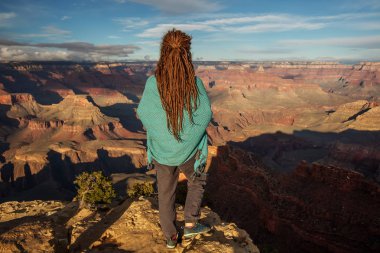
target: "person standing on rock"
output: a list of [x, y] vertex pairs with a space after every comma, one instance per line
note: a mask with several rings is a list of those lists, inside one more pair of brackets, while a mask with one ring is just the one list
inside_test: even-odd
[[207, 136], [206, 129], [212, 117], [210, 102], [201, 79], [195, 75], [190, 49], [192, 37], [181, 31], [173, 28], [163, 36], [161, 44], [160, 55], [154, 75], [148, 77], [142, 97], [137, 110], [137, 114], [147, 131], [147, 153], [149, 170], [153, 165], [157, 170], [157, 181], [160, 224], [166, 240], [168, 249], [176, 246], [179, 233], [175, 224], [176, 219], [175, 198], [177, 184], [180, 170], [184, 173], [187, 179], [188, 190], [184, 209], [185, 223], [183, 234], [184, 238], [190, 238], [198, 234], [210, 231], [210, 227], [198, 222], [200, 218], [200, 208], [206, 183], [207, 174], [204, 170], [207, 158]]

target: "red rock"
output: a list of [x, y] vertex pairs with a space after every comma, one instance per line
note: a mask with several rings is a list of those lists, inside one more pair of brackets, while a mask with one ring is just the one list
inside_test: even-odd
[[380, 186], [366, 179], [359, 173], [342, 168], [315, 164], [309, 165], [305, 163], [299, 165], [292, 173], [284, 174], [278, 174], [265, 167], [253, 154], [228, 146], [218, 148], [218, 155], [214, 157], [210, 168], [206, 192], [209, 205], [226, 219], [235, 222], [249, 232], [251, 236], [257, 240], [259, 246], [265, 242], [271, 241], [273, 246], [285, 252], [375, 252], [379, 250], [379, 246], [374, 238], [378, 238], [380, 234], [380, 227], [378, 223], [378, 211], [380, 207]]

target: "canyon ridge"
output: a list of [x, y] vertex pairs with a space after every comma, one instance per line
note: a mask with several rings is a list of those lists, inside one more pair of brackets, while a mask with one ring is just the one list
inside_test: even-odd
[[[208, 181], [204, 200], [205, 212], [213, 214], [205, 218], [215, 217], [220, 237], [215, 238], [232, 252], [258, 252], [257, 245], [261, 252], [378, 252], [380, 248], [380, 111], [380, 63], [366, 62], [349, 65], [336, 62], [219, 62], [197, 61], [195, 65], [197, 75], [202, 79], [211, 101], [213, 117], [207, 130], [209, 141]], [[73, 180], [82, 171], [102, 170], [114, 178], [114, 184], [119, 184], [126, 175], [146, 175], [146, 134], [135, 113], [147, 78], [154, 73], [155, 62], [78, 63], [74, 62], [0, 62], [0, 195], [1, 209], [9, 210], [6, 223], [22, 219], [20, 213], [25, 213], [25, 224], [12, 224], [13, 230], [0, 225], [0, 248], [6, 244], [9, 249], [17, 249], [18, 244], [14, 241], [19, 229], [38, 230], [42, 223], [52, 224], [48, 215], [61, 221], [70, 211], [62, 212], [74, 204], [69, 202], [75, 195]], [[115, 232], [122, 221], [114, 218], [112, 227], [101, 230], [108, 232], [90, 240], [100, 248], [110, 249], [110, 242], [122, 243]], [[40, 224], [29, 224], [32, 209], [39, 205], [55, 211], [41, 218]], [[128, 216], [132, 210], [149, 210], [154, 213], [154, 201], [141, 200], [123, 215]], [[213, 247], [218, 243], [200, 242], [198, 250]], [[71, 223], [76, 224], [86, 217], [72, 215]], [[46, 234], [65, 233], [46, 227]], [[221, 224], [222, 220], [234, 227], [227, 231]], [[137, 246], [132, 243], [124, 249], [135, 250]], [[117, 213], [125, 203], [112, 209]], [[85, 214], [96, 222], [96, 217], [90, 213]], [[149, 222], [153, 224], [156, 218], [152, 216]], [[235, 235], [228, 240], [228, 232]], [[159, 231], [152, 224], [150, 229]]]

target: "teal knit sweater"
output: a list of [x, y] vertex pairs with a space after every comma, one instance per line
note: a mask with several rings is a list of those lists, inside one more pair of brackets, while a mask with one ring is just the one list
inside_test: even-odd
[[193, 119], [194, 123], [190, 122], [188, 112], [184, 109], [183, 125], [180, 134], [182, 141], [177, 141], [167, 127], [166, 113], [162, 106], [158, 90], [155, 76], [151, 76], [147, 79], [144, 91], [137, 110], [137, 114], [146, 129], [147, 135], [147, 149], [148, 163], [151, 164], [153, 159], [162, 164], [172, 166], [177, 166], [185, 162], [198, 152], [194, 166], [196, 172], [201, 166], [205, 166], [207, 155], [207, 135], [205, 130], [211, 119], [212, 115], [210, 102], [202, 81], [199, 77], [195, 77], [198, 90], [198, 107], [196, 111], [193, 110]]

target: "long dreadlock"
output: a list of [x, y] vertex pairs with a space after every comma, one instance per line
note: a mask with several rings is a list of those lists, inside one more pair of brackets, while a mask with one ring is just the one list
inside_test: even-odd
[[181, 31], [174, 28], [168, 31], [163, 37], [161, 45], [161, 52], [155, 73], [156, 78], [158, 85], [158, 89], [163, 107], [166, 112], [167, 120], [167, 126], [177, 140], [181, 142], [180, 134], [182, 127], [184, 109], [188, 112], [190, 120], [193, 124], [191, 100], [192, 99], [194, 103], [194, 109], [196, 110], [197, 106], [198, 90], [196, 84], [194, 68], [192, 61], [192, 56], [190, 51], [191, 41], [192, 37]]

